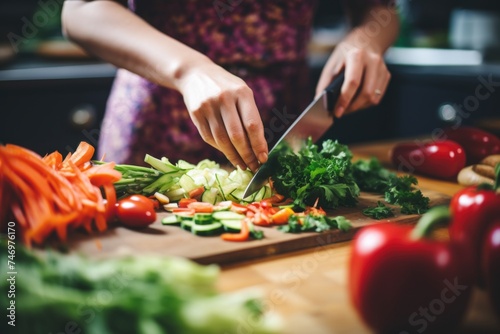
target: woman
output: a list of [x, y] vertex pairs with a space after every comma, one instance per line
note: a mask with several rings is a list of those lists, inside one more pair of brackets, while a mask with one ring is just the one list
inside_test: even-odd
[[[221, 161], [221, 151], [233, 165], [254, 170], [267, 159], [268, 149], [264, 133], [264, 126], [275, 111], [300, 111], [308, 97], [300, 93], [307, 91], [306, 52], [316, 2], [304, 0], [247, 1], [241, 0], [219, 0], [213, 1], [191, 0], [74, 0], [65, 2], [62, 17], [64, 33], [87, 50], [120, 68], [111, 93], [101, 131], [99, 148], [100, 154], [106, 153], [107, 159], [122, 163], [142, 164], [145, 153], [157, 156], [166, 156], [175, 161], [179, 159], [195, 161], [205, 157]], [[339, 100], [334, 110], [335, 116], [340, 117], [346, 113], [379, 103], [390, 79], [390, 75], [383, 61], [383, 54], [397, 36], [398, 26], [397, 16], [387, 0], [345, 0], [354, 27], [333, 52], [322, 72], [316, 91], [321, 92], [339, 72], [345, 69], [345, 79]], [[206, 142], [214, 148], [208, 151]]]

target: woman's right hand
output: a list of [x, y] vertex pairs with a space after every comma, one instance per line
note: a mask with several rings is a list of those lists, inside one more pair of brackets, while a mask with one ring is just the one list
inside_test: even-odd
[[258, 169], [260, 163], [267, 161], [268, 147], [264, 135], [264, 130], [261, 118], [254, 99], [252, 90], [247, 86], [243, 80], [235, 76], [219, 66], [211, 62], [200, 65], [194, 66], [182, 74], [177, 86], [183, 97], [191, 118], [204, 141], [223, 152], [230, 162], [235, 166], [239, 166], [244, 169], [247, 167], [254, 171]]

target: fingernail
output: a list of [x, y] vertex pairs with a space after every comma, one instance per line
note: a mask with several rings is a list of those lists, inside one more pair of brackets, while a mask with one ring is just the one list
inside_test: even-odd
[[264, 152], [263, 152], [259, 154], [258, 158], [260, 163], [264, 163], [266, 162], [268, 158], [268, 154]]
[[339, 107], [338, 107], [335, 113], [335, 114], [337, 118], [341, 118], [345, 110], [345, 108], [341, 106]]

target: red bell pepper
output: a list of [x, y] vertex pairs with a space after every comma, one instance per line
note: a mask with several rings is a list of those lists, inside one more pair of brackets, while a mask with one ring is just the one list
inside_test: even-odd
[[482, 273], [491, 303], [498, 317], [500, 317], [500, 218], [491, 224], [485, 236], [482, 254]]
[[494, 191], [499, 188], [500, 178], [500, 163], [496, 168], [496, 181], [494, 186], [484, 185], [468, 187], [456, 193], [452, 198], [450, 204], [450, 208], [453, 218], [449, 228], [450, 239], [462, 247], [465, 251], [465, 256], [464, 260], [468, 263], [470, 270], [476, 275], [475, 279], [480, 286], [484, 286], [484, 280], [481, 276], [481, 252], [486, 232], [493, 221], [500, 218], [500, 193]]
[[463, 266], [461, 259], [461, 249], [450, 242], [432, 240], [424, 237], [432, 225], [440, 221], [449, 219], [449, 212], [447, 207], [435, 207], [424, 215], [414, 229], [408, 225], [398, 225], [390, 222], [363, 228], [354, 238], [350, 262], [349, 277], [351, 299], [357, 311], [366, 324], [377, 332], [390, 333], [414, 332], [437, 333], [448, 333], [458, 325], [467, 307], [472, 289], [472, 280], [467, 267]]
[[401, 143], [392, 148], [390, 153], [390, 157], [393, 164], [399, 171], [403, 171], [409, 173], [418, 173], [438, 178], [447, 179], [455, 178], [461, 170], [465, 167], [466, 157], [463, 149], [457, 142], [447, 140], [443, 141], [411, 142]]
[[233, 241], [238, 242], [250, 240], [249, 239], [250, 236], [249, 223], [246, 218], [241, 220], [241, 229], [239, 233], [225, 233], [221, 235], [221, 238], [226, 241]]
[[500, 139], [493, 134], [478, 128], [466, 126], [456, 128], [448, 128], [444, 129], [444, 136], [448, 139], [457, 142], [463, 147], [467, 157], [467, 165], [471, 165], [477, 163], [486, 157], [493, 154], [500, 154]]

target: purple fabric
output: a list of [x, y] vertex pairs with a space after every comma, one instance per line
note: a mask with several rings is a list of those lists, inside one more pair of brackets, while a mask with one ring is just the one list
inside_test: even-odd
[[[253, 1], [237, 0], [204, 1], [196, 0], [129, 0], [129, 8], [162, 32], [205, 54], [210, 58], [244, 80], [254, 92], [255, 100], [265, 125], [273, 113], [273, 109], [281, 111], [285, 108], [290, 113], [301, 111], [311, 97], [302, 93], [311, 91], [307, 79], [306, 54], [316, 1], [296, 0]], [[100, 135], [99, 155], [106, 154], [107, 159], [121, 163], [142, 164], [146, 153], [159, 157], [165, 156], [174, 161], [182, 159], [194, 162], [207, 158], [222, 162], [226, 161], [221, 153], [204, 142], [193, 124], [185, 107], [182, 97], [178, 92], [159, 86], [121, 68], [117, 74], [109, 100]]]

